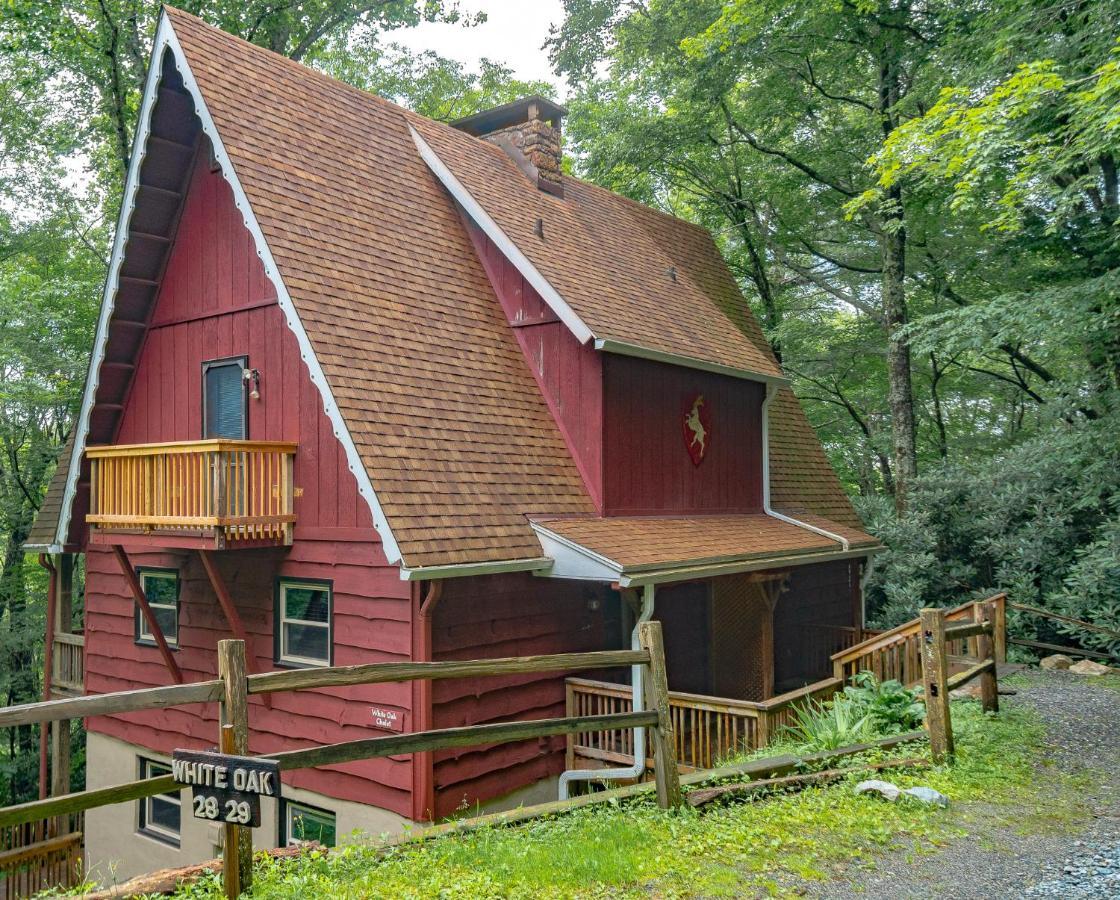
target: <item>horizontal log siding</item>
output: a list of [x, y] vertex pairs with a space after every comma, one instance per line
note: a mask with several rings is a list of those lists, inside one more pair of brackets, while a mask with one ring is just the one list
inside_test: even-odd
[[[544, 579], [521, 573], [448, 581], [433, 622], [433, 657], [438, 660], [483, 658], [613, 649], [622, 645], [618, 598], [602, 586]], [[563, 771], [565, 738], [552, 737], [491, 747], [447, 750], [434, 753], [436, 817], [448, 816], [460, 807], [490, 800]], [[564, 672], [441, 682], [433, 684], [433, 728], [444, 728], [506, 720], [557, 717], [565, 715]]]

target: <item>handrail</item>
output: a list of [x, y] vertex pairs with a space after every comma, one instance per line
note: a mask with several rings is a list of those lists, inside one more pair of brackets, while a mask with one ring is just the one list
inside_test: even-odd
[[56, 631], [54, 635], [54, 640], [59, 643], [80, 647], [84, 647], [84, 634], [78, 634], [67, 632], [60, 632]]
[[299, 443], [287, 441], [259, 441], [219, 438], [188, 441], [179, 441], [121, 445], [101, 445], [89, 446], [84, 450], [87, 458], [101, 458], [117, 456], [144, 455], [175, 452], [230, 451], [257, 451], [296, 452]]

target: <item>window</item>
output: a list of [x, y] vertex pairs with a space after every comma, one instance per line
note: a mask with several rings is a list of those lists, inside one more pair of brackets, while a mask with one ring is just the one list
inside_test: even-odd
[[330, 582], [280, 580], [277, 585], [274, 645], [276, 662], [299, 666], [331, 665], [333, 658], [333, 648], [331, 618], [331, 586]]
[[334, 813], [304, 804], [281, 799], [281, 816], [280, 820], [281, 844], [285, 846], [293, 846], [310, 841], [317, 841], [324, 846], [334, 847], [336, 843], [336, 818]]
[[245, 439], [247, 435], [247, 402], [243, 373], [247, 367], [247, 357], [238, 357], [203, 362], [203, 438]]
[[[180, 834], [181, 808], [180, 792], [176, 791], [143, 798], [139, 802], [139, 831], [154, 838], [178, 847]], [[139, 772], [141, 780], [171, 774], [171, 768], [164, 764], [141, 757], [139, 761]]]
[[[177, 570], [171, 569], [140, 568], [138, 572], [141, 587], [155, 618], [169, 646], [178, 647], [179, 605], [179, 576]], [[154, 645], [156, 641], [145, 617], [137, 604], [135, 611], [135, 635], [137, 643]]]

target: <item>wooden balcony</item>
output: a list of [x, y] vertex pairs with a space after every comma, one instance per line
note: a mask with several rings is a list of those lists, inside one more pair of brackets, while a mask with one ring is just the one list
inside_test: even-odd
[[88, 515], [92, 542], [214, 548], [291, 544], [295, 519], [293, 482], [295, 443], [214, 439], [188, 442], [92, 447], [85, 452], [91, 463], [91, 511]]
[[53, 660], [53, 670], [51, 682], [52, 697], [62, 698], [84, 695], [84, 634], [76, 634], [65, 632], [56, 632], [54, 637]]

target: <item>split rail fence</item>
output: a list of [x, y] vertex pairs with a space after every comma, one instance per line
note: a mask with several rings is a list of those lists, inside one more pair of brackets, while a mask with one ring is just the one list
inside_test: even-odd
[[[245, 755], [248, 751], [248, 699], [249, 695], [364, 684], [586, 670], [638, 665], [647, 667], [644, 711], [496, 723], [370, 738], [271, 754], [263, 758], [277, 761], [283, 771], [455, 747], [491, 744], [604, 729], [649, 728], [658, 803], [665, 808], [680, 805], [681, 799], [660, 622], [650, 621], [639, 626], [640, 649], [464, 661], [413, 663], [391, 663], [247, 674], [243, 641], [219, 641], [219, 679], [208, 681], [48, 701], [0, 709], [0, 728], [209, 702], [219, 702], [221, 730], [218, 743], [224, 752]], [[167, 775], [0, 808], [0, 831], [77, 814], [97, 807], [140, 799], [179, 788], [172, 776]], [[244, 827], [226, 826], [223, 869], [227, 896], [235, 897], [251, 883], [252, 833]], [[24, 894], [17, 869], [30, 868], [17, 853], [9, 858], [13, 872], [0, 885], [0, 896], [17, 897], [45, 887], [41, 879]], [[68, 871], [58, 871], [60, 885], [75, 883], [74, 860], [67, 856]], [[66, 837], [66, 847], [81, 840], [77, 831]]]

